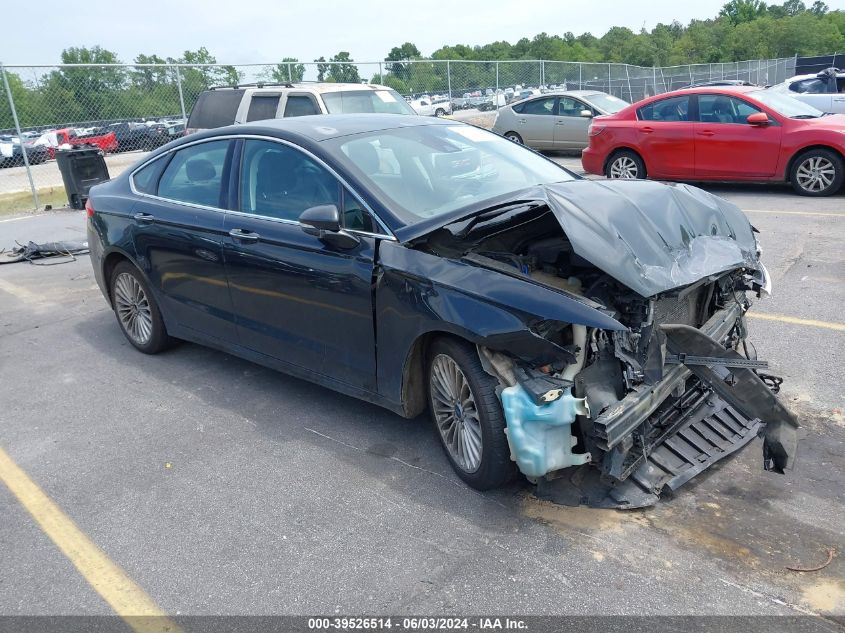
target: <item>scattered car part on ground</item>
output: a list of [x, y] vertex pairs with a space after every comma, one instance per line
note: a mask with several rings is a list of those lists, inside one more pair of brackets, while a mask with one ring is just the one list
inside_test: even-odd
[[584, 149], [588, 143], [588, 127], [593, 117], [617, 112], [629, 105], [626, 101], [602, 92], [585, 90], [554, 92], [511, 103], [498, 109], [492, 130], [511, 140], [539, 150], [549, 150]]
[[96, 185], [109, 180], [109, 173], [102, 151], [93, 146], [81, 146], [67, 149], [59, 149], [56, 153], [56, 159], [62, 178], [69, 205], [72, 209], [83, 210], [85, 206], [90, 189]]
[[[380, 405], [409, 418], [428, 410], [457, 476], [479, 490], [503, 485], [519, 469], [544, 494], [555, 495], [560, 482], [587, 467], [594, 484], [581, 502], [630, 508], [654, 503], [665, 486], [675, 488], [764, 431], [764, 467], [777, 473], [793, 467], [798, 422], [777, 400], [752, 367], [738, 366], [747, 336], [744, 315], [751, 305], [749, 293], [765, 294], [770, 286], [751, 225], [738, 207], [693, 187], [649, 182], [599, 182], [582, 179], [545, 158], [485, 130], [436, 118], [355, 115], [296, 118], [208, 131], [163, 147], [117, 178], [92, 189], [88, 207], [88, 233], [95, 276], [128, 341], [145, 354], [161, 351], [175, 338], [202, 343]], [[667, 354], [709, 357], [711, 365], [665, 364]]]
[[582, 165], [588, 173], [626, 179], [648, 178], [681, 181], [720, 181], [789, 182], [798, 194], [812, 196], [834, 195], [845, 179], [845, 115], [828, 115], [810, 106], [772, 90], [747, 87], [713, 87], [680, 90], [645, 99], [614, 114], [595, 118], [589, 128], [589, 145], [582, 153]]
[[38, 260], [46, 259], [58, 261], [39, 262], [39, 265], [50, 265], [74, 261], [77, 255], [89, 253], [88, 241], [69, 240], [65, 241], [49, 242], [37, 244], [31, 241], [24, 245], [18, 244], [14, 247], [0, 249], [0, 264], [16, 263], [22, 261], [29, 261], [32, 265]]

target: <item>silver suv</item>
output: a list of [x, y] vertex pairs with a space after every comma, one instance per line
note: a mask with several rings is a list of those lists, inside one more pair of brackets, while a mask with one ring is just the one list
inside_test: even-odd
[[202, 92], [192, 110], [188, 121], [186, 134], [202, 130], [266, 119], [321, 114], [356, 113], [389, 113], [415, 115], [414, 111], [398, 93], [392, 89], [381, 85], [345, 83], [302, 83], [240, 85], [231, 87], [215, 88]]

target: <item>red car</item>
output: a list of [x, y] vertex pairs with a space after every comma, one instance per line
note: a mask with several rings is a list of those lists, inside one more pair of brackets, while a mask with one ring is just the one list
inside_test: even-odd
[[55, 158], [55, 151], [57, 146], [69, 144], [75, 147], [87, 144], [98, 146], [104, 153], [115, 152], [118, 148], [118, 143], [116, 135], [114, 131], [105, 131], [95, 130], [88, 134], [80, 135], [75, 128], [62, 128], [54, 131], [55, 137], [50, 139], [50, 144], [47, 148], [51, 158]]
[[595, 118], [589, 128], [589, 144], [582, 154], [582, 165], [587, 172], [614, 178], [646, 178], [689, 181], [788, 181], [799, 194], [815, 196], [831, 195], [841, 188], [845, 173], [845, 115], [825, 115], [811, 106], [772, 91], [753, 87], [703, 87], [680, 90], [645, 99], [614, 114]]

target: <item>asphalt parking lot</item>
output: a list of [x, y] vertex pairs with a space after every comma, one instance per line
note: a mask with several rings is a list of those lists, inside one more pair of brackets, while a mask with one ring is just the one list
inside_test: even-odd
[[[845, 417], [845, 316], [845, 195], [824, 199], [799, 198], [784, 187], [719, 185], [706, 188], [742, 206], [759, 231], [775, 294], [757, 303], [749, 323], [757, 351], [785, 378], [782, 397], [799, 415], [803, 426], [797, 468], [784, 477], [763, 472], [759, 439], [649, 510], [624, 512], [562, 507], [537, 500], [523, 483], [483, 494], [469, 489], [453, 474], [426, 417], [407, 421], [376, 407], [196, 345], [183, 344], [157, 357], [142, 356], [127, 343], [95, 284], [87, 255], [69, 264], [42, 267], [25, 264], [0, 265], [0, 447], [92, 542], [166, 614], [670, 614], [821, 615], [820, 626], [839, 631], [845, 617]], [[110, 614], [108, 604], [5, 485], [0, 486], [0, 614]], [[82, 238], [85, 214], [66, 211], [0, 220], [0, 246], [20, 241]], [[838, 551], [829, 565], [814, 573], [787, 570], [824, 564], [830, 547]], [[81, 538], [70, 531], [62, 537], [71, 551]], [[559, 162], [577, 167], [577, 158], [559, 157]]]

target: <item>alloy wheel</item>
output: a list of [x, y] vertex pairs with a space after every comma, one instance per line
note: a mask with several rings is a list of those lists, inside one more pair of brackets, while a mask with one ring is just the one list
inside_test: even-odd
[[811, 156], [802, 162], [796, 170], [796, 178], [800, 187], [806, 191], [814, 193], [818, 193], [824, 191], [832, 185], [836, 176], [836, 169], [832, 162], [823, 156]]
[[439, 354], [432, 360], [430, 384], [432, 407], [437, 427], [452, 458], [466, 472], [476, 472], [481, 464], [482, 450], [482, 437], [481, 424], [475, 400], [466, 377], [456, 362], [449, 355]]
[[511, 141], [519, 144], [523, 144], [521, 139], [518, 135], [514, 134], [508, 134], [504, 137]]
[[153, 327], [152, 311], [145, 292], [138, 280], [129, 273], [124, 272], [119, 274], [115, 280], [114, 289], [114, 301], [117, 314], [122, 326], [131, 339], [138, 345], [145, 345], [149, 342], [152, 335]]
[[635, 161], [630, 156], [618, 156], [611, 164], [609, 171], [610, 178], [615, 179], [634, 179], [638, 178], [638, 168]]

